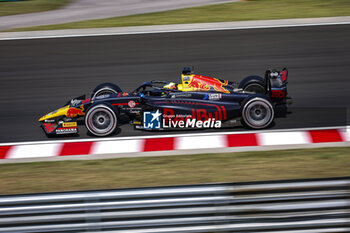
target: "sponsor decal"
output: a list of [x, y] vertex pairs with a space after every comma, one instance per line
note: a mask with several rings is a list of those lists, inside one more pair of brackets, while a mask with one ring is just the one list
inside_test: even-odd
[[72, 118], [79, 116], [82, 116], [86, 114], [82, 111], [84, 111], [84, 106], [82, 105], [81, 104], [80, 108], [78, 108], [70, 107], [67, 112], [67, 117]]
[[208, 112], [204, 109], [192, 109], [192, 115], [180, 114], [175, 114], [173, 109], [165, 108], [163, 110], [163, 128], [221, 128], [222, 123], [221, 120], [223, 116], [222, 112], [212, 112]]
[[190, 93], [178, 93], [180, 94], [176, 93], [172, 95], [171, 98], [187, 98], [192, 97], [192, 94]]
[[46, 132], [49, 133], [53, 132], [55, 129], [55, 124], [51, 123], [44, 123], [43, 126], [44, 127]]
[[135, 101], [131, 100], [128, 102], [128, 105], [130, 108], [134, 108], [136, 105]]
[[118, 92], [117, 97], [122, 97], [129, 96], [129, 93], [125, 92], [121, 93], [122, 92]]
[[163, 128], [221, 128], [221, 124], [222, 124], [220, 120], [216, 120], [213, 118], [206, 120], [205, 121], [187, 118], [186, 120], [182, 120], [174, 121], [170, 119], [169, 119], [166, 124], [164, 121], [163, 126]]
[[73, 127], [69, 128], [60, 128], [56, 129], [56, 134], [67, 134], [76, 133], [78, 132], [76, 127]]
[[217, 93], [209, 94], [207, 93], [204, 98], [204, 100], [209, 100], [207, 99], [212, 100], [220, 100], [222, 97], [221, 93]]
[[77, 122], [63, 122], [62, 125], [64, 127], [77, 127]]
[[214, 93], [216, 94], [209, 94], [209, 100], [220, 100], [222, 98], [222, 94], [218, 93]]
[[214, 90], [218, 92], [226, 93], [230, 93], [230, 91], [225, 88], [228, 84], [228, 81], [226, 80], [222, 80], [199, 75], [194, 75], [189, 85], [188, 86], [189, 88], [193, 88], [195, 90], [201, 90], [205, 91]]
[[188, 81], [192, 78], [190, 76], [183, 76], [183, 81]]
[[82, 100], [73, 99], [72, 101], [71, 99], [71, 105], [70, 103], [71, 107], [73, 105], [77, 105], [83, 102], [82, 101]]
[[164, 108], [163, 111], [163, 118], [166, 120], [171, 118], [175, 118], [172, 120], [184, 120], [185, 118], [189, 118], [193, 119], [202, 120], [214, 119], [221, 120], [226, 120], [227, 118], [226, 108], [223, 106], [215, 106], [217, 107], [216, 111], [209, 111], [205, 109], [192, 109], [192, 114], [190, 115], [186, 115], [186, 117], [183, 117], [183, 115], [176, 115], [175, 117], [175, 113], [173, 109], [168, 108]]
[[140, 114], [142, 110], [141, 108], [136, 108], [134, 109], [129, 111], [130, 114], [133, 114], [140, 115]]
[[158, 109], [156, 112], [144, 112], [143, 115], [143, 128], [146, 129], [160, 129], [161, 127], [161, 115], [162, 115]]
[[56, 121], [53, 119], [46, 119], [45, 122], [50, 123], [52, 123]]

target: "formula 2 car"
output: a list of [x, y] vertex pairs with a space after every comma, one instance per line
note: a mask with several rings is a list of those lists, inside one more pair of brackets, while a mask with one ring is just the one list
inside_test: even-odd
[[84, 95], [71, 100], [63, 107], [47, 114], [39, 119], [44, 132], [48, 135], [78, 134], [78, 124], [84, 124], [90, 134], [97, 136], [105, 136], [114, 134], [119, 125], [130, 123], [135, 129], [152, 130], [179, 129], [208, 128], [218, 128], [240, 124], [248, 128], [257, 129], [262, 129], [270, 126], [276, 116], [275, 111], [278, 106], [286, 107], [291, 98], [288, 97], [287, 84], [288, 72], [286, 68], [281, 71], [273, 71], [267, 70], [264, 77], [256, 76], [248, 76], [239, 83], [193, 74], [190, 68], [185, 67], [181, 75], [181, 83], [177, 84], [164, 81], [152, 81], [146, 82], [131, 92], [123, 92], [120, 87], [112, 83], [102, 83], [96, 87], [88, 98]]

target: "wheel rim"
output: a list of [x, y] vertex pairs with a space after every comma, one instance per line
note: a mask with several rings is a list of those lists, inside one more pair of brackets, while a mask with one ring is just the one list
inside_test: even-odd
[[264, 94], [265, 92], [264, 88], [261, 85], [255, 83], [247, 85], [244, 89], [244, 91], [249, 92], [255, 93]]
[[116, 118], [114, 113], [113, 113], [108, 109], [104, 107], [98, 107], [96, 108], [91, 110], [88, 115], [86, 124], [90, 132], [98, 136], [104, 136], [109, 134], [114, 131], [114, 130], [116, 126]]
[[248, 125], [253, 128], [263, 128], [269, 125], [273, 119], [273, 113], [271, 105], [265, 102], [266, 101], [257, 100], [247, 104], [247, 105], [244, 112], [244, 116]]

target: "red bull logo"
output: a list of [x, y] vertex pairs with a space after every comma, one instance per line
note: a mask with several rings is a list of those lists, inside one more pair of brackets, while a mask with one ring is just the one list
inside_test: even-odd
[[53, 132], [55, 129], [55, 124], [51, 123], [44, 123], [43, 126], [44, 127], [46, 132], [49, 133]]
[[175, 114], [175, 110], [168, 108], [164, 108], [163, 111], [163, 118], [166, 122], [171, 119], [173, 121], [186, 121], [187, 119], [206, 120], [210, 119], [223, 120], [227, 120], [227, 115], [226, 108], [223, 106], [216, 106], [216, 110], [198, 109], [192, 109], [191, 114], [192, 115], [186, 115], [186, 116], [179, 114]]
[[82, 116], [86, 114], [82, 111], [84, 111], [84, 107], [85, 106], [81, 105], [80, 108], [76, 108], [72, 107], [69, 108], [66, 115], [68, 116], [66, 117], [73, 118], [78, 116]]
[[[182, 114], [175, 114], [175, 111], [173, 109], [165, 108], [163, 110], [163, 128], [220, 128], [222, 124], [222, 112], [219, 107], [220, 112], [214, 111], [215, 112], [210, 112], [205, 109], [192, 109], [192, 115]], [[226, 119], [226, 115], [223, 117]], [[225, 108], [222, 106], [224, 111]], [[226, 109], [224, 113], [226, 114]]]
[[193, 88], [194, 90], [198, 90], [209, 91], [210, 89], [210, 87], [205, 83], [207, 82], [203, 82], [205, 81], [200, 78], [202, 77], [198, 75], [194, 75], [192, 78], [191, 82], [188, 84], [188, 88]]
[[209, 91], [211, 90], [224, 93], [229, 93], [231, 92], [224, 87], [228, 85], [228, 81], [214, 78], [197, 75], [193, 75], [193, 76], [190, 83], [188, 84], [188, 88], [192, 88], [194, 90]]

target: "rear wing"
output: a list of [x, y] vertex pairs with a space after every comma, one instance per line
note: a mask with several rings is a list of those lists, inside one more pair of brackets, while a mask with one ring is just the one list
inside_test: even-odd
[[264, 78], [264, 84], [265, 94], [271, 97], [272, 98], [286, 98], [287, 96], [287, 92], [288, 74], [288, 70], [285, 68], [283, 68], [282, 71], [276, 71], [266, 70]]

